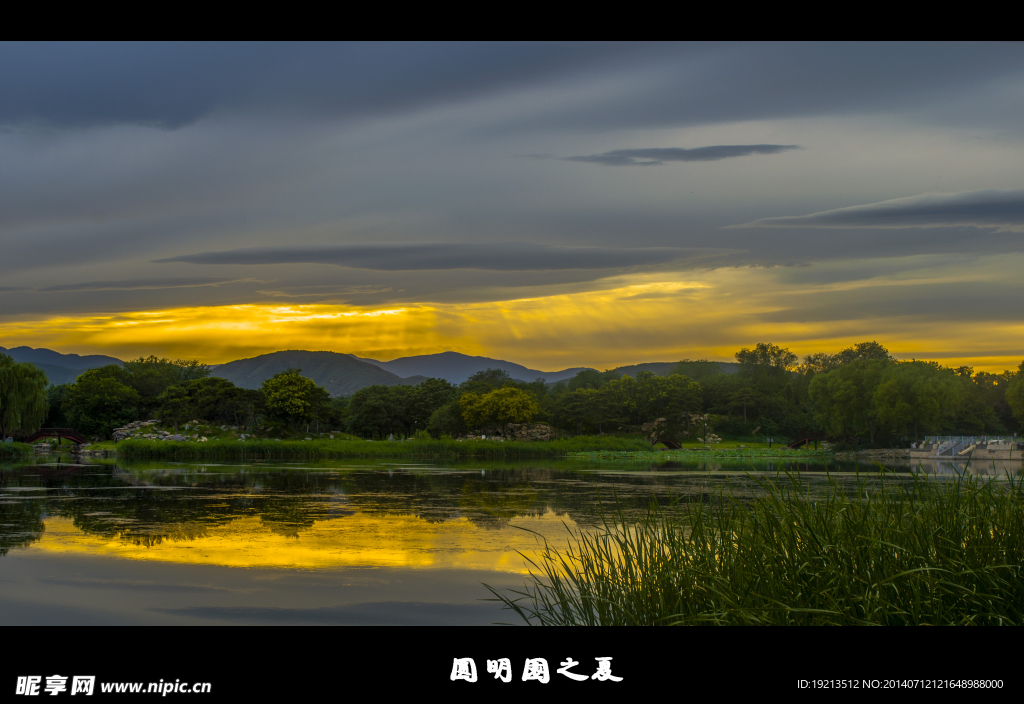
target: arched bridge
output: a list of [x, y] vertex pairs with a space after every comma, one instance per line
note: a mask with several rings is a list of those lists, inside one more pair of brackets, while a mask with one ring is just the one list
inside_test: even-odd
[[787, 448], [791, 448], [794, 449], [802, 447], [807, 447], [809, 450], [810, 443], [814, 442], [814, 449], [817, 450], [819, 441], [823, 441], [827, 439], [823, 436], [808, 436], [793, 441], [787, 444]]
[[72, 428], [41, 428], [22, 440], [28, 444], [43, 438], [50, 437], [54, 437], [68, 439], [77, 444], [84, 444], [88, 443], [88, 439]]

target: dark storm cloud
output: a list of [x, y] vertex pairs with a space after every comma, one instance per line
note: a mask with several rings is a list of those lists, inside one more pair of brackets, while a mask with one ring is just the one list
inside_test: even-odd
[[435, 43], [11, 43], [0, 45], [0, 124], [39, 123], [60, 126], [138, 124], [177, 129], [220, 109], [343, 116], [407, 110], [530, 84], [578, 69], [600, 67], [613, 58], [650, 56], [665, 50], [651, 44], [547, 44], [541, 43]]
[[347, 268], [392, 271], [477, 269], [496, 271], [533, 271], [609, 269], [656, 265], [687, 259], [708, 259], [725, 252], [709, 249], [666, 247], [629, 248], [547, 246], [529, 243], [470, 244], [436, 243], [390, 243], [386, 244], [304, 247], [273, 247], [237, 249], [218, 252], [207, 252], [160, 259], [155, 261], [223, 265], [331, 264]]
[[959, 282], [922, 283], [911, 285], [880, 285], [847, 290], [819, 291], [778, 296], [772, 302], [781, 309], [763, 314], [764, 321], [779, 323], [809, 323], [845, 320], [873, 320], [890, 317], [900, 317], [922, 321], [945, 322], [991, 320], [1011, 323], [1019, 321], [1021, 304], [1024, 299], [1024, 285], [1002, 281], [963, 281]]
[[761, 144], [757, 145], [718, 145], [690, 149], [680, 148], [648, 148], [615, 150], [595, 155], [566, 157], [562, 160], [597, 164], [609, 166], [648, 165], [662, 165], [667, 162], [713, 161], [757, 154], [774, 154], [800, 148], [796, 145], [784, 145]]
[[[727, 44], [383, 43], [379, 44], [193, 43], [12, 43], [0, 45], [0, 124], [43, 124], [66, 126], [138, 124], [177, 128], [220, 110], [341, 117], [402, 112], [522, 88], [557, 83], [571, 87], [601, 75], [641, 74], [643, 80], [623, 80], [602, 99], [581, 104], [553, 102], [520, 124], [527, 126], [644, 126], [686, 124], [857, 112], [922, 110], [933, 102], [948, 107], [950, 94], [962, 99], [971, 91], [1024, 69], [1024, 46], [1012, 44]], [[988, 105], [983, 111], [1015, 116], [1017, 105]], [[983, 107], [968, 99], [965, 110], [978, 114]]]
[[1024, 190], [984, 190], [960, 193], [928, 193], [911, 197], [825, 211], [807, 215], [768, 218], [730, 227], [737, 228], [924, 228], [956, 227], [995, 228], [1002, 231], [1024, 231]]
[[256, 281], [252, 279], [222, 279], [200, 278], [153, 278], [141, 280], [100, 281], [58, 285], [35, 289], [41, 292], [74, 292], [97, 291], [122, 291], [151, 290], [217, 286], [233, 283], [240, 283]]
[[[688, 45], [678, 54], [649, 61], [641, 74], [649, 86], [639, 79], [631, 100], [616, 92], [602, 105], [553, 106], [549, 112], [519, 126], [551, 127], [559, 124], [576, 129], [586, 126], [597, 128], [663, 127], [810, 116], [918, 113], [928, 122], [1000, 124], [1015, 127], [1021, 106], [1019, 90], [1002, 82], [1009, 77], [1018, 81], [1024, 69], [1024, 46], [1018, 44], [774, 43]], [[651, 79], [660, 71], [660, 81]]]

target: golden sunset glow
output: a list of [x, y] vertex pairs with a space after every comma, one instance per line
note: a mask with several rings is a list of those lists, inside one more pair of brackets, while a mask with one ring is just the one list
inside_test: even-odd
[[258, 518], [239, 518], [217, 526], [194, 531], [166, 526], [171, 536], [150, 547], [117, 537], [107, 538], [83, 532], [66, 518], [47, 518], [44, 533], [31, 549], [51, 553], [102, 555], [127, 559], [251, 568], [326, 569], [350, 567], [460, 569], [527, 574], [526, 564], [517, 550], [528, 554], [537, 549], [537, 540], [525, 528], [545, 536], [552, 545], [564, 545], [566, 538], [565, 524], [575, 529], [575, 524], [566, 516], [548, 513], [538, 517], [516, 517], [506, 529], [484, 529], [463, 518], [437, 523], [413, 516], [360, 514], [321, 521], [295, 535], [282, 535]]
[[[261, 303], [242, 305], [173, 308], [97, 315], [24, 319], [0, 323], [0, 337], [31, 346], [54, 348], [82, 354], [105, 353], [125, 359], [142, 355], [194, 358], [214, 364], [286, 349], [327, 350], [384, 360], [448, 350], [509, 360], [547, 370], [582, 365], [602, 369], [641, 362], [704, 358], [730, 361], [737, 350], [763, 340], [786, 346], [799, 355], [839, 349], [870, 338], [881, 342], [898, 358], [934, 359], [946, 365], [972, 364], [977, 370], [996, 371], [1015, 368], [1022, 360], [1011, 350], [1024, 349], [1024, 322], [961, 321], [951, 325], [938, 316], [916, 316], [893, 310], [879, 292], [895, 297], [912, 296], [951, 273], [935, 270], [910, 279], [876, 277], [862, 282], [787, 283], [794, 269], [724, 268], [710, 271], [634, 274], [605, 279], [586, 290], [472, 303], [409, 303], [370, 307], [330, 304], [285, 305]], [[822, 300], [855, 307], [850, 313], [829, 317], [816, 308]]]

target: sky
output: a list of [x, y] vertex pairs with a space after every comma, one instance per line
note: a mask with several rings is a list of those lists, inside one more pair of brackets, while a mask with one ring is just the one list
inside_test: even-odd
[[1024, 48], [1022, 44], [383, 43], [379, 44], [0, 43], [0, 344], [131, 358], [148, 354], [218, 363], [284, 349], [330, 350], [383, 360], [449, 350], [504, 359], [544, 370], [708, 358], [728, 361], [741, 348], [768, 341], [804, 355], [876, 339], [900, 359], [929, 359], [991, 371], [1018, 367], [1024, 354]]

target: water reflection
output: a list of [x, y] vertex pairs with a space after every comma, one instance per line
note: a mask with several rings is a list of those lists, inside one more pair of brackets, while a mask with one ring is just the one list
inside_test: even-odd
[[[650, 502], [713, 502], [724, 485], [743, 496], [756, 494], [756, 473], [800, 472], [812, 490], [832, 477], [854, 484], [862, 471], [876, 472], [877, 466], [848, 463], [813, 464], [792, 462], [670, 462], [651, 464], [586, 463], [567, 461], [428, 463], [345, 461], [232, 465], [155, 463], [126, 465], [108, 461], [64, 465], [37, 458], [30, 462], [0, 467], [0, 556], [19, 548], [52, 554], [92, 554], [139, 560], [228, 566], [314, 570], [356, 566], [525, 572], [521, 554], [535, 549], [539, 535], [557, 544], [566, 540], [566, 527], [589, 529], [601, 524], [603, 514], [619, 507], [628, 517], [645, 511]], [[888, 468], [898, 480], [910, 480], [912, 469], [940, 478], [964, 471], [962, 464], [933, 460], [912, 467], [890, 463]], [[1020, 461], [970, 467], [974, 473], [995, 477], [1021, 472]]]

